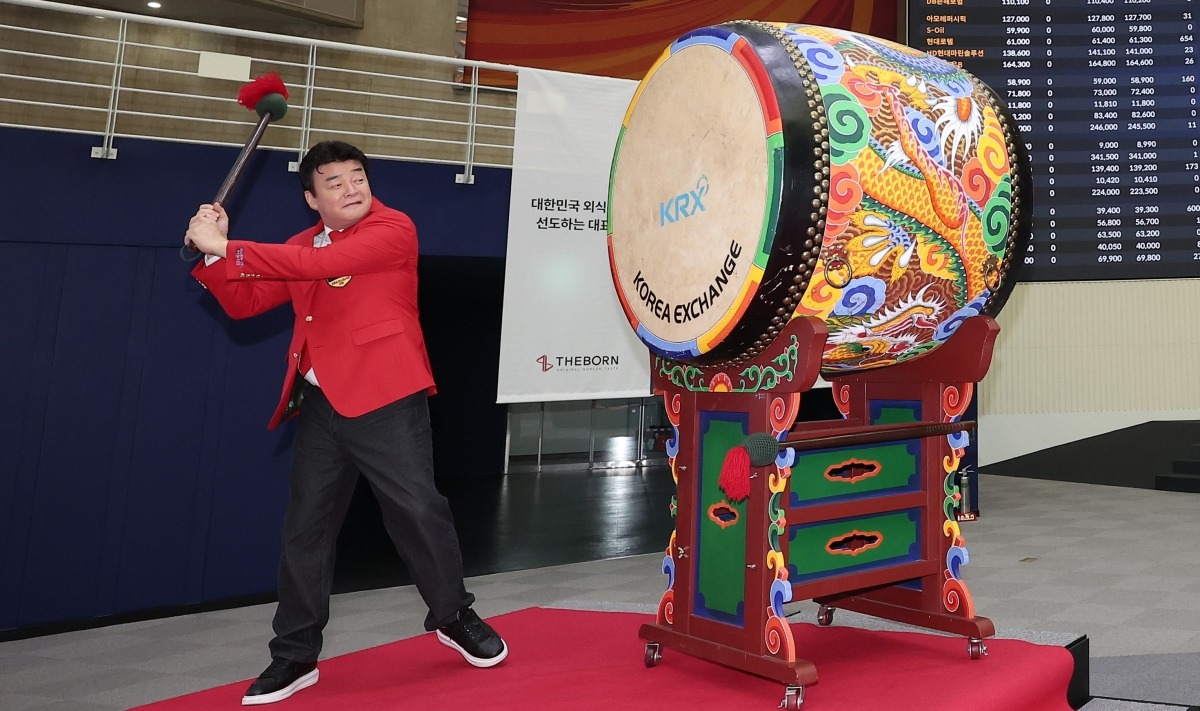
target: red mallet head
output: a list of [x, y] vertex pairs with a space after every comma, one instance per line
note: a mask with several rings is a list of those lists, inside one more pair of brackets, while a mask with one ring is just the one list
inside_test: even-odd
[[750, 462], [749, 455], [746, 448], [740, 445], [729, 450], [723, 463], [718, 482], [719, 487], [733, 503], [738, 503], [748, 498], [751, 492], [749, 476]]
[[247, 108], [255, 111], [261, 117], [270, 113], [270, 121], [276, 121], [280, 119], [286, 114], [288, 93], [287, 89], [277, 73], [271, 72], [258, 77], [251, 82], [242, 86], [238, 94], [238, 102]]
[[779, 442], [769, 434], [763, 433], [750, 434], [741, 444], [732, 448], [727, 454], [722, 466], [717, 485], [727, 496], [731, 502], [738, 503], [748, 498], [751, 492], [750, 483], [750, 467], [766, 467], [775, 460], [779, 447]]

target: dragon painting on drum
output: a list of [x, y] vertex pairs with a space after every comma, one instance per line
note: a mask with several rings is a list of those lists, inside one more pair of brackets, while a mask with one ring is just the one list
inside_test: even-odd
[[937, 348], [969, 315], [996, 315], [1009, 294], [1029, 238], [1032, 188], [1026, 150], [1004, 105], [991, 89], [951, 63], [885, 40], [830, 28], [746, 21], [695, 30], [672, 44], [642, 81], [627, 112], [614, 157], [609, 206], [610, 262], [617, 291], [631, 324], [648, 347], [660, 356], [703, 364], [741, 363], [763, 351], [792, 316], [822, 318], [829, 330], [821, 367], [828, 372], [868, 369], [910, 360]]

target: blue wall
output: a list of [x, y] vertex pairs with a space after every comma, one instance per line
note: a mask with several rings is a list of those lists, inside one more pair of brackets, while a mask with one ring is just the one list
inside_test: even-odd
[[[237, 149], [130, 140], [117, 141], [118, 160], [90, 159], [98, 137], [2, 128], [0, 136], [10, 155], [2, 205], [6, 223], [0, 231], [0, 456], [0, 631], [273, 592], [292, 426], [269, 433], [264, 427], [278, 398], [291, 315], [287, 306], [250, 321], [230, 321], [191, 278], [177, 251], [188, 220], [198, 204], [210, 199], [236, 157]], [[421, 239], [422, 314], [441, 394], [431, 401], [439, 475], [499, 474], [503, 453], [503, 409], [494, 404], [502, 277], [510, 181], [509, 171], [481, 169], [473, 186], [455, 184], [457, 167], [373, 160], [371, 182], [379, 199], [412, 215]], [[233, 236], [277, 242], [314, 222], [294, 175], [285, 169], [294, 154], [259, 151], [229, 205]], [[468, 434], [483, 454], [466, 463], [453, 445]]]

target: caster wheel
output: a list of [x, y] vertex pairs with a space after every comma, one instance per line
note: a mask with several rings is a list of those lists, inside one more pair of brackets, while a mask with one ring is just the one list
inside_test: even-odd
[[968, 640], [968, 651], [971, 659], [976, 660], [987, 655], [987, 648], [985, 643], [979, 638], [972, 638]]
[[825, 605], [820, 605], [816, 618], [817, 624], [821, 626], [827, 626], [831, 625], [835, 608]]
[[799, 711], [803, 705], [804, 697], [804, 687], [798, 687], [788, 686], [785, 691], [785, 696], [778, 707], [787, 711]]
[[655, 643], [647, 643], [645, 649], [644, 663], [646, 667], [651, 668], [657, 665], [661, 658], [661, 648], [659, 644]]

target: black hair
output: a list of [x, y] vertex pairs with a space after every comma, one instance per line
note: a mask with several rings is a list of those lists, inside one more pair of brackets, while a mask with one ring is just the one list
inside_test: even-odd
[[359, 148], [342, 141], [333, 140], [317, 143], [306, 153], [299, 166], [299, 178], [304, 191], [315, 194], [313, 175], [320, 166], [331, 163], [354, 160], [360, 162], [365, 175], [369, 178], [369, 167], [367, 157]]

